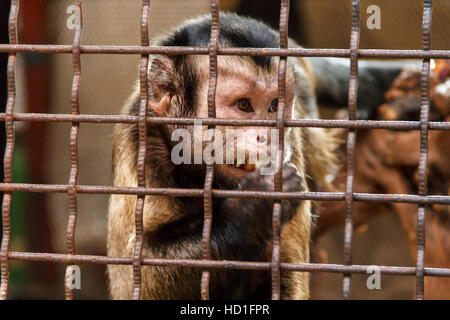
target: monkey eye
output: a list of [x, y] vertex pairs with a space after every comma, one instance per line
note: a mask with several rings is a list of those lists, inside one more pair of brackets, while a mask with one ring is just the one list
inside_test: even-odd
[[277, 112], [278, 108], [278, 99], [274, 99], [274, 101], [273, 99], [269, 107], [269, 112], [274, 113], [272, 112]]
[[235, 106], [240, 110], [246, 112], [252, 112], [253, 110], [251, 104], [249, 100], [244, 98], [240, 98], [242, 99], [238, 99], [235, 103]]

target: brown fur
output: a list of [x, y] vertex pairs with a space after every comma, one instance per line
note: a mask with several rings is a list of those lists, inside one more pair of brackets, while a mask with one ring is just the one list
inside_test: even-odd
[[[290, 128], [288, 141], [293, 148], [292, 162], [299, 170], [301, 176], [310, 176], [312, 181], [323, 185], [327, 184], [325, 177], [334, 161], [333, 139], [325, 129], [295, 128]], [[125, 257], [132, 255], [134, 244], [134, 213], [136, 205], [136, 197], [128, 195], [111, 195], [108, 231], [108, 256]], [[309, 248], [312, 206], [311, 201], [304, 201], [291, 221], [285, 224], [281, 233], [281, 262], [302, 263], [309, 261]], [[114, 143], [115, 147], [114, 156], [115, 169], [114, 174], [114, 186], [137, 187], [137, 174], [133, 154], [133, 148], [137, 148], [136, 143], [130, 138], [130, 129], [128, 125], [120, 124], [115, 128]], [[200, 286], [188, 280], [191, 270], [186, 268], [182, 271], [186, 276], [186, 283], [172, 283], [170, 278], [160, 278], [165, 275], [163, 267], [143, 267], [143, 282], [142, 299], [163, 298], [171, 298], [167, 291], [168, 286], [187, 286], [182, 290], [189, 291], [191, 286]], [[154, 230], [171, 220], [173, 209], [173, 204], [170, 198], [159, 196], [147, 196], [144, 208], [144, 231]], [[110, 288], [112, 299], [131, 299], [133, 279], [131, 266], [109, 266]], [[283, 299], [307, 299], [309, 295], [309, 274], [301, 272], [282, 272]], [[159, 182], [148, 179], [148, 186], [157, 187]], [[300, 109], [294, 117], [299, 118], [303, 116]], [[130, 103], [125, 107], [124, 114], [128, 113], [130, 107]], [[144, 248], [143, 256], [149, 256]], [[152, 177], [151, 172], [147, 172], [147, 177]]]
[[[296, 167], [299, 175], [304, 178], [303, 191], [314, 191], [318, 186], [327, 187], [327, 175], [332, 174], [335, 166], [335, 159], [334, 155], [335, 141], [329, 131], [321, 128], [288, 128], [285, 135], [286, 147], [291, 149], [290, 163]], [[171, 299], [179, 297], [198, 297], [200, 284], [198, 280], [200, 269], [181, 267], [155, 267], [143, 266], [141, 299]], [[110, 200], [108, 222], [108, 255], [114, 257], [128, 257], [132, 256], [134, 246], [135, 230], [134, 214], [136, 205], [136, 196], [124, 195], [112, 195]], [[172, 197], [156, 196], [146, 196], [143, 216], [144, 232], [147, 236], [141, 256], [148, 258], [165, 258], [192, 259], [192, 252], [198, 252], [199, 248], [193, 248], [188, 245], [179, 252], [168, 251], [163, 254], [149, 244], [152, 240], [152, 234], [168, 223], [176, 220], [177, 204]], [[312, 221], [313, 202], [309, 201], [302, 201], [291, 220], [284, 224], [281, 231], [281, 262], [304, 263], [309, 261], [309, 246]], [[137, 174], [136, 157], [137, 143], [133, 135], [136, 125], [128, 124], [117, 124], [114, 133], [114, 185], [121, 187], [137, 187]], [[288, 62], [295, 85], [295, 102], [291, 118], [316, 118], [318, 114], [313, 93], [314, 85], [313, 73], [306, 59], [289, 58]], [[128, 299], [132, 298], [133, 275], [131, 266], [108, 265], [110, 291], [112, 299]], [[281, 275], [282, 299], [309, 299], [309, 274], [304, 272], [291, 272], [283, 271]], [[147, 187], [162, 187], [155, 174], [153, 165], [146, 165], [146, 183]], [[199, 79], [203, 85], [196, 94], [199, 104], [206, 104], [205, 93], [207, 76]], [[138, 87], [124, 108], [122, 114], [130, 114], [134, 103], [139, 97]], [[211, 278], [216, 274], [221, 281], [226, 281], [226, 273], [231, 271], [213, 270]], [[153, 150], [162, 161], [170, 161], [163, 150]], [[147, 145], [156, 146], [159, 142], [154, 136], [147, 140]], [[277, 78], [277, 63], [271, 67], [270, 76]], [[228, 67], [236, 58], [223, 60]], [[267, 246], [268, 258], [270, 262], [271, 243]], [[196, 57], [196, 65], [200, 66], [204, 60]], [[173, 105], [181, 102], [173, 98], [169, 101]], [[245, 73], [249, 68], [235, 68]], [[214, 290], [215, 282], [211, 282], [211, 290]], [[247, 65], [251, 65], [251, 60], [245, 60]], [[150, 106], [156, 93], [150, 99]]]

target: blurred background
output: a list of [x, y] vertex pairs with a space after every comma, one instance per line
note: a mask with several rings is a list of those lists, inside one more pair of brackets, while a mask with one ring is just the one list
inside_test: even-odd
[[[69, 141], [70, 123], [16, 122], [16, 143], [13, 162], [14, 182], [57, 184], [67, 184], [69, 177]], [[15, 251], [66, 253], [66, 234], [68, 211], [68, 195], [62, 194], [22, 193], [14, 192], [12, 203], [12, 236], [10, 250]], [[17, 89], [16, 112], [71, 113], [72, 56], [68, 54], [51, 54], [25, 53], [18, 56], [16, 85]], [[86, 114], [119, 114], [123, 103], [130, 94], [137, 78], [139, 55], [92, 54], [81, 56], [80, 111]], [[421, 49], [422, 0], [361, 0], [361, 48], [392, 49]], [[351, 0], [292, 0], [288, 34], [302, 45], [311, 48], [348, 48], [350, 39]], [[83, 28], [82, 45], [140, 45], [140, 0], [98, 0], [83, 2]], [[404, 266], [415, 266], [415, 257], [411, 256], [407, 238], [397, 215], [385, 209], [382, 215], [374, 215], [355, 234], [353, 242], [353, 263]], [[74, 33], [65, 25], [71, 13], [66, 11], [73, 3], [68, 0], [21, 1], [19, 16], [19, 44], [72, 44]], [[113, 125], [80, 123], [78, 184], [91, 185], [112, 185], [111, 158]], [[9, 294], [9, 299], [36, 298], [64, 298], [64, 278], [65, 264], [10, 261], [11, 280]], [[79, 194], [76, 234], [76, 254], [105, 255], [106, 221], [108, 196]], [[209, 13], [210, 5], [208, 0], [151, 0], [149, 25], [151, 38], [167, 32], [184, 20], [199, 15]], [[409, 299], [415, 296], [415, 277], [382, 276], [382, 290], [368, 290], [366, 286], [367, 276], [354, 275], [352, 282], [352, 299]], [[277, 28], [279, 16], [279, 0], [221, 0], [221, 8], [256, 17]], [[313, 240], [318, 261], [343, 264], [343, 228], [337, 224]], [[80, 264], [82, 272], [82, 290], [74, 290], [74, 298], [107, 299], [105, 267], [101, 265]], [[432, 49], [450, 49], [450, 1], [434, 0], [433, 4]], [[313, 299], [342, 299], [342, 274], [324, 274], [313, 279]], [[381, 7], [381, 29], [369, 30], [365, 25], [367, 7], [373, 3]], [[9, 0], [0, 0], [0, 43], [8, 43], [7, 23]], [[0, 105], [4, 113], [6, 98], [6, 72], [7, 54], [0, 54]], [[1, 122], [0, 136], [4, 148], [4, 124]]]

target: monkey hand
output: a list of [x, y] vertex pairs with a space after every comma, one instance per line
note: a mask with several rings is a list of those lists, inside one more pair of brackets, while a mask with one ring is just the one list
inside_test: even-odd
[[[223, 205], [223, 209], [228, 210], [240, 211], [244, 214], [256, 215], [260, 218], [270, 218], [272, 215], [274, 200], [272, 199], [260, 199], [237, 198], [233, 199], [226, 199]], [[261, 169], [258, 169], [246, 176], [241, 182], [237, 190], [262, 191], [274, 191], [274, 174], [268, 175], [261, 174]], [[286, 192], [290, 192], [303, 191], [303, 180], [295, 166], [285, 162], [282, 169], [282, 189]], [[300, 200], [296, 199], [290, 199], [288, 200], [282, 200], [281, 204], [282, 208], [281, 217], [281, 222], [286, 223], [292, 218], [295, 213], [297, 208], [300, 204]]]

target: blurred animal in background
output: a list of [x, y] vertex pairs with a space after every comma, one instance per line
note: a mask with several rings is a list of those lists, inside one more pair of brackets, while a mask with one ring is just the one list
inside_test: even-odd
[[[355, 192], [367, 193], [418, 194], [418, 167], [420, 152], [420, 134], [418, 130], [404, 131], [379, 129], [375, 130], [367, 130], [359, 129], [355, 153]], [[374, 116], [379, 120], [405, 120], [416, 121], [420, 120], [421, 96], [420, 82], [421, 72], [416, 66], [406, 65], [404, 69], [396, 78], [391, 87], [384, 95], [385, 101], [374, 110]], [[427, 205], [426, 218], [426, 239], [425, 266], [450, 268], [450, 205]], [[446, 130], [430, 130], [428, 134], [428, 169], [427, 173], [428, 195], [450, 195], [450, 132]], [[383, 203], [354, 202], [354, 224], [356, 230], [366, 230], [369, 219], [376, 214], [394, 211], [398, 214], [402, 226], [409, 242], [412, 261], [416, 261], [417, 245], [417, 205], [406, 203], [391, 203], [387, 205]], [[432, 60], [433, 69], [430, 75], [430, 96], [431, 102], [430, 121], [450, 121], [450, 60]], [[340, 202], [322, 203], [313, 239], [316, 239], [332, 228], [343, 224], [344, 203]], [[437, 277], [425, 277], [425, 296], [429, 299], [450, 299], [450, 279]], [[342, 168], [333, 183], [340, 190], [345, 184], [345, 168]], [[323, 253], [315, 252], [317, 258], [327, 256]], [[341, 137], [345, 138], [344, 131]]]

